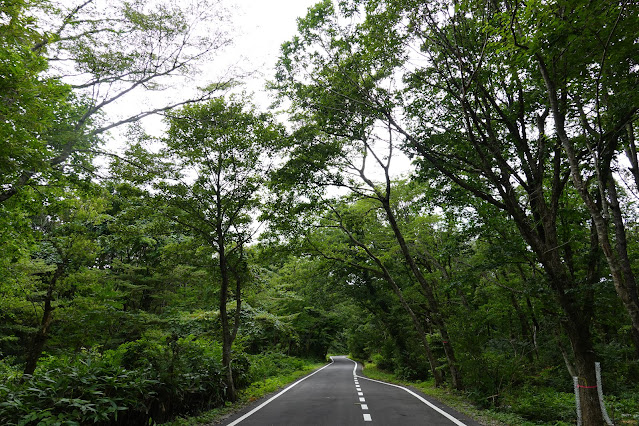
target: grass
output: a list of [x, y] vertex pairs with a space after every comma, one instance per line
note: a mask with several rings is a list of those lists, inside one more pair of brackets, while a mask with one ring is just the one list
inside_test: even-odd
[[224, 406], [216, 408], [193, 417], [181, 418], [176, 419], [163, 425], [170, 426], [190, 426], [210, 424], [214, 423], [246, 406], [251, 403], [271, 393], [281, 389], [300, 378], [301, 378], [326, 364], [320, 363], [307, 362], [302, 368], [280, 375], [273, 376], [252, 384], [246, 388], [239, 391], [238, 396], [238, 400], [234, 403], [228, 403]]

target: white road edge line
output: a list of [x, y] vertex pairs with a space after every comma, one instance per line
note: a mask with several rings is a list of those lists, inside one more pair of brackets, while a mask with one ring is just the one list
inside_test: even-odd
[[284, 389], [280, 392], [269, 399], [241, 417], [230, 423], [226, 426], [233, 426], [239, 423], [252, 415], [292, 388], [301, 382], [305, 380], [318, 373], [324, 369], [332, 365], [334, 361], [332, 356], [331, 358], [331, 363], [330, 363], [310, 374], [295, 382]]
[[372, 379], [362, 376], [356, 375], [357, 362], [350, 360], [355, 363], [355, 367], [353, 371], [354, 376], [363, 379], [383, 384], [401, 389], [407, 392], [412, 395], [425, 404], [434, 410], [450, 420], [455, 424], [459, 426], [466, 426], [465, 424], [450, 414], [436, 406], [431, 403], [411, 390], [401, 386]]

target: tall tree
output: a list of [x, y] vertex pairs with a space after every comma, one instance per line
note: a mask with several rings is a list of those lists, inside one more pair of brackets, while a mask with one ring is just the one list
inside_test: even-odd
[[106, 206], [104, 198], [91, 193], [81, 193], [64, 188], [64, 193], [57, 189], [48, 194], [47, 198], [42, 201], [39, 211], [34, 212], [32, 225], [37, 237], [37, 245], [29, 260], [24, 260], [28, 266], [27, 273], [23, 279], [30, 283], [25, 289], [32, 288], [27, 297], [34, 305], [36, 326], [34, 331], [27, 338], [24, 374], [33, 374], [47, 342], [55, 317], [55, 312], [59, 305], [64, 306], [63, 300], [68, 304], [74, 298], [78, 285], [82, 285], [83, 278], [74, 284], [73, 275], [94, 268], [97, 256], [96, 227], [107, 218], [103, 213]]
[[[244, 248], [256, 232], [252, 219], [257, 213], [263, 194], [263, 185], [273, 153], [283, 135], [282, 127], [275, 124], [269, 115], [257, 113], [246, 101], [235, 97], [229, 100], [218, 98], [205, 103], [185, 106], [168, 118], [169, 128], [160, 157], [164, 163], [162, 173], [155, 176], [154, 185], [156, 197], [165, 208], [165, 213], [184, 230], [188, 230], [210, 250], [211, 260], [210, 266], [220, 281], [219, 309], [222, 328], [223, 364], [226, 371], [227, 396], [231, 400], [237, 399], [233, 376], [231, 351], [240, 323], [242, 283], [247, 279], [247, 268]], [[236, 302], [234, 320], [229, 317], [227, 305], [233, 294]]]
[[[635, 2], [622, 1], [616, 2], [588, 1], [562, 2], [510, 10], [504, 5], [499, 5], [494, 13], [510, 20], [510, 27], [495, 25], [502, 42], [532, 65], [528, 72], [539, 75], [537, 87], [545, 97], [543, 104], [550, 113], [554, 132], [563, 149], [570, 167], [572, 181], [590, 214], [616, 289], [631, 319], [634, 331], [635, 342], [639, 342], [639, 298], [636, 275], [628, 251], [626, 223], [628, 216], [633, 214], [633, 207], [623, 200], [624, 157], [629, 164], [630, 190], [636, 192], [639, 188], [639, 164], [635, 142], [636, 131], [634, 124], [638, 119], [639, 97], [633, 88], [639, 83], [636, 32], [639, 8]], [[546, 40], [554, 40], [551, 46]]]
[[[393, 267], [389, 264], [396, 253], [402, 253], [407, 247], [402, 234], [403, 248], [399, 245], [392, 224], [390, 231], [377, 221], [377, 214], [385, 211], [385, 207], [377, 205], [378, 199], [365, 199], [350, 205], [328, 205], [328, 212], [320, 226], [341, 231], [348, 242], [347, 248], [341, 246], [322, 233], [310, 234], [309, 241], [315, 252], [325, 257], [359, 269], [363, 272], [365, 284], [373, 276], [387, 283], [411, 321], [422, 345], [437, 387], [443, 385], [443, 377], [427, 336], [425, 324], [433, 322], [440, 332], [444, 341], [448, 339], [446, 325], [440, 315], [436, 298], [430, 283], [424, 291], [428, 305], [428, 314], [420, 320], [411, 305], [410, 300], [405, 296]], [[457, 370], [456, 360], [447, 354], [454, 386], [461, 385]], [[313, 242], [318, 238], [325, 239], [323, 243]], [[383, 303], [380, 303], [380, 309], [384, 310]], [[386, 231], [375, 233], [370, 230]], [[331, 242], [328, 248], [326, 242]]]
[[[281, 174], [286, 179], [286, 173], [301, 168], [305, 169], [302, 179], [317, 190], [329, 184], [348, 189], [362, 198], [377, 201], [399, 245], [401, 257], [427, 297], [431, 319], [439, 328], [454, 387], [459, 389], [463, 387], [455, 356], [452, 338], [448, 336], [446, 323], [436, 298], [433, 283], [427, 280], [410, 247], [391, 201], [393, 197], [392, 170], [398, 151], [396, 135], [386, 118], [377, 110], [361, 100], [369, 95], [379, 99], [386, 91], [375, 85], [387, 78], [393, 66], [392, 57], [387, 64], [378, 60], [372, 55], [362, 50], [357, 51], [357, 27], [340, 28], [338, 20], [332, 15], [333, 7], [331, 2], [321, 2], [298, 24], [301, 36], [283, 46], [283, 55], [279, 63], [277, 88], [293, 102], [294, 119], [302, 126], [297, 133], [297, 145], [293, 147], [290, 161]], [[439, 375], [431, 361], [434, 375]]]

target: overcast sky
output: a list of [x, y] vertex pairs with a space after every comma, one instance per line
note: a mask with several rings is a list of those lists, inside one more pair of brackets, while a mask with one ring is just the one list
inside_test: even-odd
[[250, 52], [257, 61], [261, 60], [273, 63], [282, 42], [289, 40], [297, 31], [297, 18], [305, 16], [308, 9], [320, 0], [234, 0], [238, 7], [234, 18], [238, 25], [239, 33], [245, 33], [235, 40], [235, 45], [243, 51]]
[[[262, 76], [249, 83], [248, 87], [250, 91], [261, 91], [264, 82], [273, 76], [275, 63], [279, 55], [279, 49], [282, 43], [291, 39], [297, 32], [297, 18], [305, 16], [308, 9], [320, 0], [232, 0], [237, 8], [233, 13], [233, 19], [236, 23], [235, 30], [238, 34], [234, 37], [234, 46], [224, 55], [233, 60], [246, 60], [245, 66], [250, 69], [260, 70]], [[256, 101], [262, 103], [264, 97], [256, 92]]]

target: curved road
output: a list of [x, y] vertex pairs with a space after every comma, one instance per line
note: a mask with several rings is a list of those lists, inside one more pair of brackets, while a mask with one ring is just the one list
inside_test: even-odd
[[447, 426], [456, 425], [478, 426], [479, 424], [452, 410], [418, 393], [402, 387], [372, 380], [358, 374], [362, 367], [344, 356], [332, 357], [331, 363], [298, 381], [266, 400], [257, 402], [224, 421], [227, 426], [259, 426], [274, 425], [281, 426], [292, 425], [314, 426], [324, 425], [329, 426], [372, 425], [406, 426], [417, 425]]

